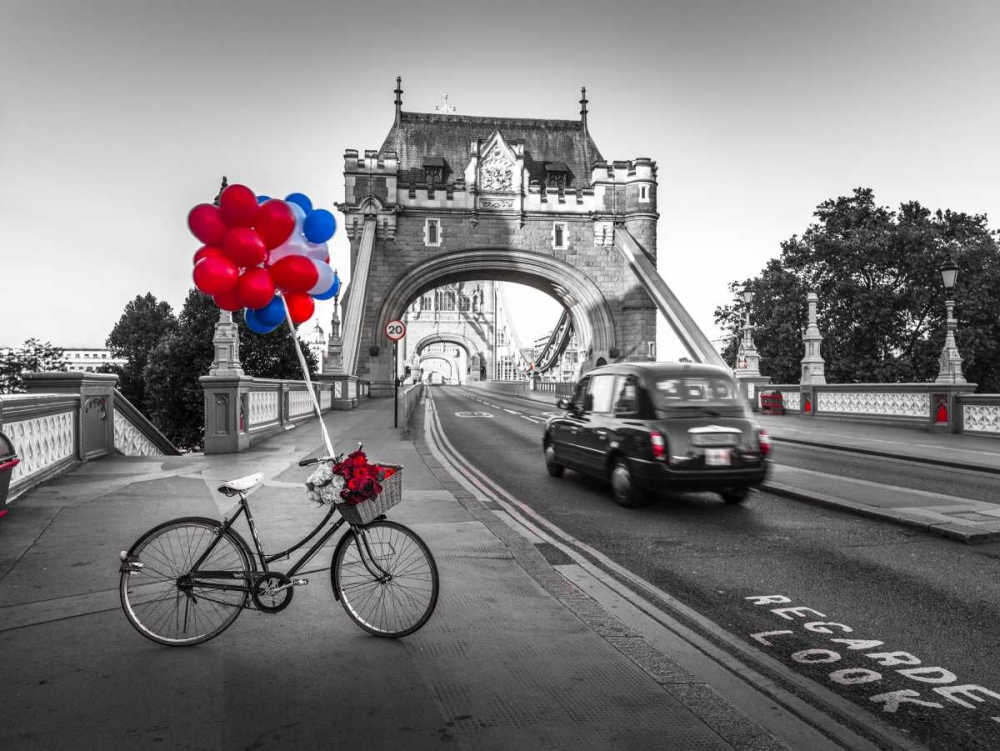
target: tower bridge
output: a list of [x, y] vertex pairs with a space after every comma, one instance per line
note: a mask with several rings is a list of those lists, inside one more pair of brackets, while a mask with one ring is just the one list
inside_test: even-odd
[[[344, 152], [345, 198], [339, 206], [350, 243], [351, 282], [344, 296], [344, 323], [341, 370], [370, 382], [372, 396], [391, 395], [396, 365], [383, 327], [416, 305], [422, 313], [424, 297], [437, 288], [458, 284], [462, 290], [487, 280], [520, 283], [542, 291], [561, 303], [583, 352], [582, 371], [610, 361], [654, 359], [658, 308], [696, 361], [724, 363], [656, 271], [657, 180], [655, 162], [645, 157], [609, 162], [602, 155], [588, 129], [585, 89], [579, 120], [532, 119], [410, 112], [402, 110], [402, 88], [397, 78], [394, 122], [379, 149]], [[485, 373], [497, 372], [489, 351], [470, 343], [467, 358], [487, 358]], [[475, 333], [470, 309], [467, 335], [479, 341], [483, 332]], [[569, 341], [566, 325], [559, 342]]]

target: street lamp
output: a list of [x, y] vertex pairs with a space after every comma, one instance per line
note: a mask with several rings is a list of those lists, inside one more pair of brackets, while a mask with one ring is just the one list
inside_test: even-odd
[[737, 349], [737, 370], [744, 370], [751, 367], [748, 356], [751, 352], [756, 356], [756, 351], [755, 346], [752, 340], [752, 327], [750, 321], [750, 308], [754, 295], [751, 287], [748, 282], [742, 290], [741, 295], [745, 304], [745, 323], [743, 327], [743, 338]]
[[940, 269], [942, 280], [946, 293], [946, 340], [940, 358], [940, 367], [936, 383], [967, 383], [962, 371], [962, 360], [955, 341], [954, 333], [957, 327], [957, 321], [953, 316], [954, 306], [953, 295], [959, 268], [949, 252]]

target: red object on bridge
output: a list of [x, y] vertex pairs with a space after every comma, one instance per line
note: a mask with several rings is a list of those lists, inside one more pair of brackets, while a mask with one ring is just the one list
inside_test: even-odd
[[942, 404], [938, 406], [936, 414], [936, 423], [948, 423], [948, 414], [946, 406]]
[[781, 392], [777, 391], [766, 391], [761, 393], [760, 398], [761, 414], [784, 415], [783, 398]]
[[808, 399], [806, 399], [804, 405], [804, 412], [807, 413], [811, 412], [811, 401]]

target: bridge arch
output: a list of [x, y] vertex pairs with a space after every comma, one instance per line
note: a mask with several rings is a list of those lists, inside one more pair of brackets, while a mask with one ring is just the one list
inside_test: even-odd
[[520, 249], [487, 247], [463, 249], [440, 254], [405, 270], [390, 282], [371, 327], [372, 340], [380, 346], [386, 346], [390, 343], [383, 330], [390, 320], [398, 318], [410, 303], [425, 292], [445, 284], [488, 279], [524, 284], [550, 295], [568, 309], [584, 349], [591, 349], [595, 352], [608, 352], [616, 347], [615, 328], [611, 307], [600, 289], [592, 279], [576, 267], [551, 255]]

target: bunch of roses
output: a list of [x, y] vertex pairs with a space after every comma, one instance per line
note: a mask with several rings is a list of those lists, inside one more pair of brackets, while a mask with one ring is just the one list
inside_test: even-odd
[[381, 482], [394, 473], [395, 469], [369, 464], [367, 457], [360, 449], [349, 454], [341, 461], [333, 465], [332, 473], [338, 475], [344, 479], [345, 487], [340, 491], [340, 496], [343, 501], [351, 505], [357, 505], [378, 495], [383, 489]]

